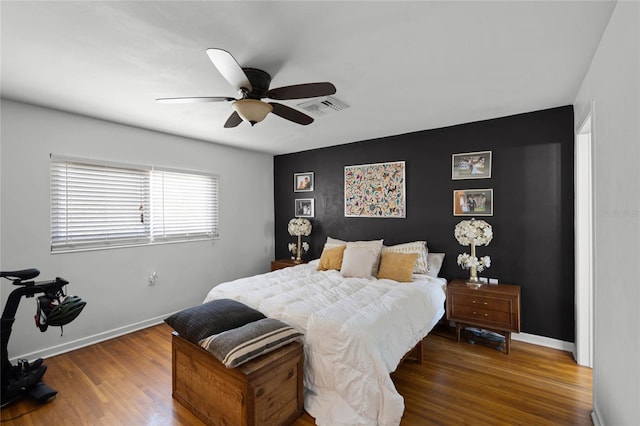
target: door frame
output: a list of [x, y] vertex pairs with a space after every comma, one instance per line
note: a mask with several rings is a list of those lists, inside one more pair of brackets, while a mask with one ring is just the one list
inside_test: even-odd
[[575, 181], [574, 185], [575, 195], [574, 206], [575, 212], [575, 309], [576, 343], [574, 353], [574, 358], [578, 364], [589, 367], [593, 367], [594, 321], [594, 238], [593, 215], [593, 174], [594, 118], [595, 106], [592, 102], [585, 118], [576, 130], [575, 147]]

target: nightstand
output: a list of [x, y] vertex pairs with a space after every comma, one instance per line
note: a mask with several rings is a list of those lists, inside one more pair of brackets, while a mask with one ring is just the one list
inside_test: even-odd
[[446, 314], [448, 319], [456, 322], [456, 332], [458, 343], [460, 339], [460, 330], [463, 325], [476, 326], [505, 335], [506, 353], [510, 353], [511, 332], [520, 332], [520, 286], [509, 284], [483, 285], [477, 289], [467, 286], [464, 280], [453, 280], [447, 284]]
[[298, 265], [300, 264], [307, 263], [306, 261], [303, 261], [299, 263], [294, 263], [296, 262], [292, 259], [276, 259], [278, 260], [271, 261], [271, 271], [272, 271]]

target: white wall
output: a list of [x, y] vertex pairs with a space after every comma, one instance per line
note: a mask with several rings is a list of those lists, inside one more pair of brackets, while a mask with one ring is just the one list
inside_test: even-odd
[[575, 123], [581, 123], [589, 112], [590, 104], [594, 100], [594, 138], [593, 142], [594, 180], [595, 279], [594, 298], [595, 302], [593, 392], [595, 422], [604, 425], [640, 425], [640, 299], [639, 269], [640, 265], [640, 73], [640, 3], [635, 1], [623, 1], [618, 3], [575, 101]]
[[[9, 357], [20, 355], [42, 356], [65, 350], [160, 321], [169, 313], [202, 302], [208, 290], [214, 285], [235, 278], [268, 271], [274, 252], [273, 159], [271, 155], [235, 149], [14, 102], [3, 100], [1, 125], [0, 267], [4, 270], [34, 267], [40, 269], [42, 280], [60, 276], [70, 281], [68, 292], [82, 297], [88, 303], [80, 317], [64, 328], [64, 337], [56, 327], [42, 334], [34, 325], [35, 299], [22, 299], [9, 344]], [[68, 156], [209, 172], [220, 176], [220, 210], [221, 238], [214, 242], [192, 242], [51, 255], [49, 249], [49, 153]], [[12, 287], [8, 281], [1, 280], [2, 307]], [[155, 270], [159, 276], [155, 286], [148, 286], [147, 278]]]

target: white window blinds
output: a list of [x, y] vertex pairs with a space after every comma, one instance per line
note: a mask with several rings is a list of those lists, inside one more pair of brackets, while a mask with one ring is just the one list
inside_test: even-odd
[[154, 170], [152, 174], [152, 238], [157, 241], [166, 241], [174, 239], [215, 238], [219, 237], [218, 224], [218, 184], [217, 180], [207, 175], [189, 174]]
[[158, 170], [141, 166], [125, 166], [51, 156], [51, 252], [178, 241], [218, 238], [218, 178], [210, 175]]

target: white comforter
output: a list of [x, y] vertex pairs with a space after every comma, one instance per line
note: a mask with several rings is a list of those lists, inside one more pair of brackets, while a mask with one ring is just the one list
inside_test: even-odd
[[205, 301], [223, 298], [234, 299], [261, 311], [266, 316], [278, 319], [295, 327], [305, 334], [305, 409], [315, 418], [318, 425], [399, 425], [404, 409], [404, 399], [396, 390], [390, 376], [404, 355], [423, 339], [444, 313], [444, 279], [414, 275], [414, 283], [401, 283], [384, 279], [343, 278], [338, 271], [317, 271], [316, 262], [219, 284], [209, 292]]

